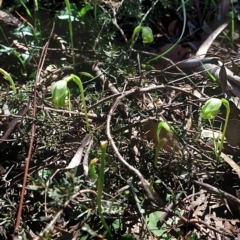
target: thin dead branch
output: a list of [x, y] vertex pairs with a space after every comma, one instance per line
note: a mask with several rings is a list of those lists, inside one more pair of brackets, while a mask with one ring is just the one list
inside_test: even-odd
[[[36, 127], [34, 121], [32, 124], [31, 135], [31, 137], [29, 147], [28, 155], [26, 159], [26, 161], [24, 175], [21, 195], [19, 203], [17, 216], [16, 219], [13, 237], [15, 240], [19, 239], [18, 233], [22, 212], [24, 197], [26, 189], [27, 178], [30, 162], [32, 155], [33, 151], [33, 147], [35, 136], [35, 131]], [[55, 24], [53, 24], [49, 39], [46, 43], [41, 54], [37, 73], [35, 81], [34, 93], [33, 106], [33, 113], [32, 115], [35, 120], [36, 115], [37, 97], [37, 83], [39, 82], [40, 78], [40, 74], [42, 70], [46, 56], [48, 46], [52, 35], [54, 30]]]

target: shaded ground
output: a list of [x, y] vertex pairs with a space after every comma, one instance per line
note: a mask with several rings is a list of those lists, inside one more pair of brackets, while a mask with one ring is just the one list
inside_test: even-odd
[[[224, 90], [208, 76], [198, 73], [195, 67], [185, 68], [173, 66], [177, 62], [191, 58], [212, 32], [224, 22], [227, 12], [220, 12], [220, 4], [227, 4], [231, 1], [223, 1], [217, 4], [207, 4], [203, 2], [186, 6], [188, 24], [179, 43], [171, 52], [165, 53], [180, 38], [183, 27], [183, 7], [177, 2], [170, 7], [167, 1], [140, 4], [134, 1], [120, 3], [103, 0], [95, 5], [81, 3], [71, 5], [72, 15], [78, 20], [72, 22], [73, 38], [71, 42], [67, 11], [63, 3], [50, 6], [42, 1], [40, 10], [28, 15], [24, 7], [18, 6], [20, 13], [1, 18], [3, 32], [0, 44], [1, 68], [11, 75], [18, 89], [15, 93], [7, 80], [1, 77], [0, 83], [1, 129], [0, 150], [1, 167], [0, 232], [1, 239], [11, 239], [14, 231], [24, 239], [92, 239], [97, 238], [140, 239], [233, 239], [239, 235], [239, 170], [237, 165], [239, 158], [238, 121], [232, 123], [220, 159], [214, 147], [209, 122], [200, 119], [199, 110], [204, 102], [212, 97], [222, 99]], [[211, 57], [218, 57], [229, 66], [238, 65], [239, 44], [238, 33], [239, 22], [235, 20], [234, 40], [230, 40], [231, 24], [215, 39], [207, 53]], [[51, 85], [71, 74], [81, 77], [87, 110], [87, 119], [84, 110], [85, 105], [76, 83], [68, 82], [69, 94], [64, 107], [57, 108], [52, 102]], [[142, 23], [153, 30], [154, 42], [142, 44], [142, 31], [131, 41], [133, 30]], [[238, 95], [234, 95], [235, 99], [231, 105], [230, 119], [239, 119]], [[101, 180], [101, 167], [105, 158], [104, 186], [100, 209], [98, 203], [100, 192], [98, 185]], [[225, 114], [223, 106], [214, 124], [215, 135], [219, 134], [220, 123], [224, 123]], [[169, 124], [170, 130], [161, 129], [158, 142], [157, 132], [159, 121]], [[22, 213], [18, 215], [22, 188], [25, 192]], [[27, 186], [23, 187], [24, 171], [29, 162]], [[161, 53], [171, 61], [162, 58], [151, 61]], [[222, 17], [216, 26], [214, 22], [218, 14]], [[228, 145], [233, 138], [237, 138], [235, 146]], [[108, 144], [105, 157], [103, 145], [105, 140]], [[158, 149], [161, 139], [162, 149]]]

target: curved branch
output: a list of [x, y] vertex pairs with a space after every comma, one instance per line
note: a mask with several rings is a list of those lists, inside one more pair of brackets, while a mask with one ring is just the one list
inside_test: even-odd
[[124, 93], [120, 96], [117, 98], [115, 102], [111, 108], [107, 117], [107, 127], [106, 125], [107, 136], [112, 146], [114, 151], [118, 158], [126, 167], [137, 175], [141, 181], [143, 187], [149, 199], [154, 200], [154, 198], [148, 186], [146, 181], [140, 171], [136, 169], [132, 166], [123, 158], [118, 149], [111, 135], [110, 128], [111, 119], [113, 114], [114, 114], [115, 110], [119, 104], [121, 100], [122, 99], [131, 94], [139, 90], [137, 89], [132, 89], [129, 91]]

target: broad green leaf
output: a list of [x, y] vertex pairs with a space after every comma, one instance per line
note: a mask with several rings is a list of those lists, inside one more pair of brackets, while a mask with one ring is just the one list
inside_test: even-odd
[[117, 219], [111, 224], [114, 230], [119, 230], [121, 226], [121, 223], [119, 219]]
[[8, 54], [9, 55], [14, 51], [16, 50], [13, 48], [7, 47], [1, 44], [0, 45], [0, 52], [3, 52], [4, 54], [4, 52]]
[[26, 24], [23, 24], [17, 28], [13, 31], [13, 34], [22, 38], [23, 34], [25, 36], [35, 36], [39, 34], [38, 32], [38, 34], [34, 32], [34, 29], [30, 26]]
[[164, 225], [163, 224], [160, 230], [157, 226], [157, 225], [159, 221], [159, 219], [162, 213], [161, 211], [157, 211], [155, 212], [154, 212], [150, 214], [146, 217], [146, 219], [148, 226], [152, 233], [159, 237], [160, 236], [164, 233], [165, 229], [163, 229]]

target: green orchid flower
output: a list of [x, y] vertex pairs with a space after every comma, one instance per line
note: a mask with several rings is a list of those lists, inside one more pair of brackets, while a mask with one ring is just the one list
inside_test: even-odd
[[67, 85], [67, 81], [63, 80], [60, 80], [53, 84], [52, 89], [51, 87], [52, 97], [53, 105], [56, 107], [61, 107], [65, 105], [65, 101], [67, 96], [68, 96], [69, 92]]
[[219, 113], [221, 105], [222, 105], [222, 100], [221, 100], [217, 98], [212, 98], [208, 100], [207, 100], [205, 104], [203, 106], [200, 112], [201, 119], [202, 118], [207, 120], [208, 119], [212, 119]]
[[153, 42], [154, 39], [153, 34], [151, 28], [147, 27], [141, 27], [142, 33], [143, 44], [144, 43], [149, 43]]

